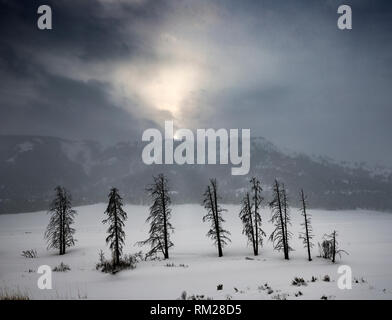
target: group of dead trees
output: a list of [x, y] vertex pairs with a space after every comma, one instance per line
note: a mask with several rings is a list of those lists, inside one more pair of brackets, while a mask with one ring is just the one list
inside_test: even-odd
[[[291, 225], [291, 219], [289, 202], [285, 185], [275, 179], [273, 189], [273, 195], [272, 199], [268, 204], [272, 214], [270, 221], [274, 226], [274, 229], [270, 235], [268, 240], [272, 241], [274, 249], [283, 252], [284, 259], [289, 260], [290, 253], [293, 249], [290, 244], [293, 234], [289, 229]], [[262, 221], [260, 213], [260, 209], [264, 199], [261, 194], [263, 190], [260, 181], [254, 177], [250, 181], [250, 190], [246, 192], [241, 202], [241, 207], [239, 215], [243, 225], [243, 232], [252, 248], [255, 256], [259, 255], [259, 247], [263, 247], [263, 238], [267, 235], [262, 228]], [[212, 238], [218, 249], [219, 258], [223, 255], [222, 248], [230, 241], [229, 237], [230, 233], [221, 226], [225, 221], [221, 215], [225, 210], [219, 204], [220, 197], [217, 191], [218, 188], [216, 179], [211, 179], [204, 195], [204, 207], [208, 210], [202, 221], [211, 221], [211, 227], [207, 235]], [[307, 212], [308, 204], [307, 199], [302, 188], [299, 195], [300, 203], [300, 210], [303, 220], [301, 224], [303, 231], [300, 232], [299, 237], [302, 241], [307, 253], [308, 260], [312, 261], [311, 250], [314, 246], [313, 240], [314, 236], [311, 221], [311, 215]], [[335, 262], [335, 257], [347, 252], [338, 248], [338, 244], [336, 238], [337, 234], [335, 230], [331, 235], [325, 235], [321, 246], [319, 243], [320, 256]]]
[[[291, 225], [290, 208], [288, 202], [287, 192], [284, 184], [275, 180], [273, 190], [273, 197], [269, 204], [272, 214], [270, 221], [275, 227], [268, 240], [272, 241], [275, 250], [282, 251], [285, 259], [289, 260], [289, 253], [293, 250], [290, 245], [290, 241], [292, 237], [292, 232], [288, 229]], [[246, 193], [241, 203], [240, 217], [243, 223], [243, 232], [247, 237], [250, 244], [252, 244], [254, 255], [257, 256], [259, 247], [263, 245], [263, 239], [266, 235], [262, 228], [262, 221], [259, 210], [264, 199], [261, 195], [262, 189], [260, 181], [254, 177], [250, 181], [251, 187], [251, 191]], [[313, 245], [312, 241], [313, 237], [311, 223], [311, 218], [307, 211], [307, 203], [303, 190], [301, 190], [300, 198], [301, 200], [301, 212], [304, 218], [302, 225], [305, 231], [300, 233], [300, 238], [302, 238], [308, 253], [308, 260], [311, 261], [311, 249]]]
[[251, 187], [251, 191], [246, 193], [244, 197], [241, 202], [241, 208], [239, 216], [243, 224], [243, 234], [247, 236], [248, 241], [252, 246], [254, 255], [257, 256], [259, 252], [259, 246], [262, 247], [263, 243], [263, 239], [266, 235], [262, 228], [262, 221], [260, 213], [260, 209], [263, 198], [261, 195], [262, 190], [261, 185], [259, 180], [255, 178], [250, 179]]
[[[287, 192], [284, 184], [275, 180], [273, 191], [273, 200], [268, 204], [272, 211], [272, 215], [271, 222], [274, 223], [275, 227], [274, 231], [270, 234], [270, 240], [273, 241], [274, 247], [277, 250], [283, 251], [285, 259], [289, 260], [289, 253], [293, 250], [290, 245], [290, 241], [292, 237], [292, 233], [288, 230], [291, 225], [290, 208], [288, 202]], [[312, 262], [311, 249], [314, 245], [312, 241], [313, 237], [313, 231], [311, 223], [311, 217], [307, 210], [307, 199], [302, 189], [301, 188], [300, 197], [300, 211], [303, 217], [303, 221], [301, 224], [303, 230], [298, 237], [303, 240], [304, 247], [307, 249], [308, 260]]]
[[[261, 194], [263, 190], [260, 181], [254, 177], [250, 181], [250, 190], [246, 192], [241, 202], [241, 207], [239, 215], [243, 225], [243, 233], [247, 238], [248, 242], [252, 247], [255, 256], [259, 255], [259, 248], [263, 246], [263, 238], [267, 235], [262, 228], [262, 221], [260, 213], [261, 206], [264, 199]], [[269, 205], [272, 212], [271, 221], [275, 227], [269, 238], [273, 242], [274, 250], [283, 251], [285, 259], [289, 260], [289, 253], [293, 250], [290, 244], [292, 233], [289, 229], [291, 222], [290, 211], [286, 189], [284, 185], [275, 180], [273, 191], [273, 198]], [[221, 207], [219, 203], [220, 198], [216, 179], [211, 179], [204, 194], [204, 199], [203, 203], [208, 213], [203, 217], [203, 221], [211, 221], [211, 227], [206, 235], [211, 237], [218, 249], [218, 255], [220, 258], [223, 254], [222, 249], [230, 240], [228, 231], [223, 228], [224, 220], [221, 213], [227, 211]], [[300, 233], [300, 238], [303, 239], [304, 246], [307, 248], [308, 260], [312, 261], [311, 254], [312, 242], [313, 236], [310, 216], [307, 212], [307, 200], [302, 189], [300, 196], [301, 202], [301, 210], [304, 220], [302, 224], [304, 231]]]
[[[146, 221], [150, 225], [148, 239], [136, 243], [141, 246], [150, 246], [149, 251], [145, 254], [145, 259], [162, 254], [164, 259], [169, 259], [169, 249], [174, 246], [170, 238], [174, 230], [171, 221], [171, 200], [168, 179], [160, 173], [146, 189], [151, 201], [148, 217]], [[55, 197], [49, 210], [51, 214], [50, 221], [44, 236], [48, 242], [48, 248], [58, 249], [60, 255], [65, 254], [67, 248], [75, 244], [74, 234], [75, 230], [72, 226], [76, 212], [71, 205], [71, 197], [67, 190], [59, 186], [55, 188]], [[252, 248], [255, 256], [259, 255], [259, 250], [266, 235], [262, 227], [261, 209], [264, 205], [263, 202], [261, 182], [254, 176], [250, 181], [250, 187], [242, 199], [239, 215], [243, 225], [243, 232]], [[291, 225], [290, 206], [285, 185], [275, 180], [273, 188], [273, 196], [268, 205], [272, 213], [270, 221], [275, 227], [269, 237], [273, 244], [274, 249], [283, 252], [284, 258], [288, 260], [292, 248], [290, 244], [293, 234], [289, 229]], [[127, 214], [123, 209], [123, 201], [117, 188], [111, 188], [108, 198], [108, 203], [105, 213], [108, 217], [101, 222], [108, 225], [106, 241], [112, 253], [112, 259], [110, 263], [114, 268], [128, 263], [132, 264], [132, 258], [121, 259], [125, 242], [125, 233], [124, 228]], [[210, 226], [207, 235], [213, 242], [217, 248], [219, 257], [223, 257], [223, 249], [230, 241], [230, 232], [223, 227], [225, 222], [223, 215], [226, 210], [221, 205], [221, 197], [218, 191], [218, 184], [216, 179], [211, 179], [203, 195], [203, 203], [206, 213], [202, 218], [203, 222], [209, 222]], [[314, 237], [311, 222], [311, 217], [307, 210], [308, 205], [306, 197], [302, 189], [300, 195], [300, 211], [303, 218], [301, 225], [303, 229], [299, 236], [307, 251], [308, 260], [312, 261], [311, 250], [314, 245], [312, 241]], [[336, 256], [345, 251], [338, 248], [336, 230], [331, 234], [325, 236], [322, 243], [319, 247], [321, 257], [335, 261]], [[105, 266], [108, 264], [101, 255], [101, 264]]]

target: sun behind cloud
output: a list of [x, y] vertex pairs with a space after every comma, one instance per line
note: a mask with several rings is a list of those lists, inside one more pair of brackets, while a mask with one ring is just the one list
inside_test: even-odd
[[170, 111], [173, 115], [177, 115], [181, 107], [181, 105], [188, 95], [197, 87], [198, 77], [197, 70], [191, 66], [183, 65], [176, 65], [174, 66], [163, 66], [157, 69], [155, 74], [149, 80], [142, 84], [140, 91], [143, 98], [150, 104], [158, 109]]

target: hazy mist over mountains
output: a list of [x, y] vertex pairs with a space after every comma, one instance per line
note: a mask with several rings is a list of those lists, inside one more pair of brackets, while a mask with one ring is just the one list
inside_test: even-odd
[[262, 181], [266, 205], [270, 195], [270, 188], [275, 178], [285, 183], [288, 189], [291, 206], [298, 207], [298, 193], [302, 187], [309, 196], [309, 202], [312, 207], [335, 209], [365, 208], [391, 211], [392, 207], [392, 174], [390, 170], [370, 168], [363, 164], [350, 165], [346, 163], [338, 163], [333, 160], [282, 151], [264, 138], [251, 138], [251, 168], [249, 174], [244, 176], [231, 176], [231, 165], [147, 165], [142, 162], [141, 154], [146, 143], [136, 142], [121, 142], [107, 147], [93, 141], [74, 141], [51, 137], [33, 136], [0, 136], [0, 213], [13, 213], [47, 209], [53, 194], [53, 188], [60, 184], [69, 189], [73, 197], [74, 205], [86, 204], [106, 201], [109, 188], [113, 186], [118, 187], [126, 202], [138, 204], [145, 204], [147, 200], [144, 189], [151, 182], [153, 174], [164, 173], [168, 176], [174, 203], [201, 203], [202, 195], [209, 178], [214, 177], [218, 179], [221, 194], [225, 203], [238, 203], [248, 185], [249, 177], [256, 176]]

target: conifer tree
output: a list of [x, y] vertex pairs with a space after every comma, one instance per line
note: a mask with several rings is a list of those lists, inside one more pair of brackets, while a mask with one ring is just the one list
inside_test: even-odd
[[241, 209], [239, 215], [240, 218], [243, 224], [243, 231], [242, 233], [246, 235], [248, 239], [248, 242], [252, 244], [253, 252], [254, 250], [254, 255], [256, 255], [256, 246], [255, 242], [256, 242], [255, 236], [254, 223], [252, 215], [252, 211], [250, 197], [248, 192], [247, 192], [241, 203]]
[[309, 261], [312, 261], [311, 254], [311, 249], [314, 245], [312, 242], [313, 237], [311, 221], [311, 216], [307, 211], [307, 200], [305, 195], [304, 194], [303, 189], [301, 189], [300, 198], [301, 204], [300, 211], [304, 219], [304, 222], [300, 224], [304, 227], [304, 231], [300, 233], [300, 234], [299, 238], [303, 240], [304, 247], [307, 248], [308, 258]]
[[203, 222], [208, 221], [211, 223], [211, 227], [207, 234], [214, 242], [218, 249], [218, 256], [221, 257], [223, 256], [223, 248], [230, 240], [229, 238], [230, 232], [224, 229], [222, 225], [225, 221], [222, 216], [223, 211], [224, 212], [228, 210], [222, 208], [219, 204], [220, 197], [218, 194], [218, 188], [216, 179], [210, 179], [210, 185], [208, 185], [206, 190], [204, 194], [204, 198], [203, 203], [207, 213], [203, 218]]
[[[275, 229], [271, 234], [269, 239], [274, 243], [274, 249], [279, 251], [283, 250], [284, 258], [288, 260], [289, 258], [289, 252], [290, 248], [288, 244], [288, 238], [287, 240], [289, 234], [286, 230], [288, 214], [287, 205], [287, 198], [285, 195], [284, 187], [283, 189], [279, 183], [276, 179], [273, 190], [273, 199], [269, 205], [272, 211], [272, 216], [270, 221], [275, 225]], [[286, 199], [286, 201], [283, 200]]]
[[59, 250], [59, 254], [62, 255], [66, 253], [66, 249], [74, 245], [76, 241], [74, 238], [75, 229], [71, 226], [74, 222], [74, 218], [76, 211], [72, 209], [71, 200], [71, 196], [64, 187], [58, 186], [55, 189], [55, 197], [51, 204], [49, 211], [51, 217], [44, 236], [48, 243], [48, 248], [54, 248]]
[[109, 202], [105, 213], [108, 217], [104, 220], [102, 222], [109, 225], [107, 232], [109, 234], [106, 239], [106, 243], [110, 245], [109, 246], [112, 252], [113, 264], [114, 267], [119, 266], [125, 239], [125, 233], [123, 229], [127, 218], [127, 214], [122, 207], [123, 206], [122, 199], [117, 188], [111, 188], [110, 192], [108, 196]]
[[146, 258], [155, 255], [161, 251], [165, 259], [169, 259], [169, 249], [174, 245], [170, 239], [170, 234], [173, 233], [174, 229], [170, 221], [171, 217], [171, 209], [170, 207], [171, 203], [170, 192], [167, 179], [163, 174], [159, 174], [157, 177], [153, 177], [154, 183], [146, 189], [152, 200], [152, 204], [150, 207], [150, 214], [146, 221], [150, 223], [149, 238], [144, 241], [137, 243], [142, 246], [147, 244], [151, 247], [150, 251], [146, 254]]
[[263, 242], [263, 236], [265, 236], [265, 232], [261, 229], [261, 217], [259, 211], [262, 199], [261, 195], [262, 189], [259, 181], [255, 178], [250, 179], [252, 195], [252, 200], [247, 192], [242, 201], [242, 205], [241, 210], [239, 215], [243, 223], [243, 233], [248, 237], [248, 241], [252, 244], [254, 255], [257, 256], [258, 254], [259, 245], [262, 246]]

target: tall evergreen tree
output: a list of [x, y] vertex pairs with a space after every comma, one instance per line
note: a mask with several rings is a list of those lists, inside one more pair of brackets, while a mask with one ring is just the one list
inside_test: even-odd
[[263, 242], [263, 236], [265, 236], [265, 232], [261, 229], [261, 217], [259, 211], [261, 203], [263, 199], [261, 196], [262, 189], [259, 181], [255, 178], [250, 179], [252, 195], [252, 201], [248, 192], [242, 200], [242, 205], [241, 210], [239, 215], [243, 223], [243, 232], [248, 238], [249, 243], [251, 243], [253, 248], [254, 254], [256, 256], [258, 255], [259, 245], [262, 246]]
[[59, 250], [59, 254], [62, 255], [66, 253], [66, 248], [73, 246], [76, 241], [74, 238], [75, 229], [70, 226], [74, 223], [74, 218], [76, 211], [72, 209], [71, 201], [71, 197], [65, 188], [58, 186], [55, 189], [55, 197], [51, 204], [49, 211], [51, 217], [44, 236], [48, 243], [48, 248], [54, 248]]
[[152, 200], [152, 204], [150, 207], [150, 214], [146, 221], [150, 223], [149, 237], [147, 240], [137, 243], [140, 245], [150, 245], [151, 247], [150, 251], [146, 254], [146, 258], [154, 255], [161, 251], [165, 259], [169, 259], [169, 250], [173, 245], [170, 239], [170, 235], [174, 230], [174, 229], [170, 221], [171, 217], [171, 201], [167, 178], [163, 174], [159, 174], [157, 177], [153, 177], [154, 183], [146, 189]]
[[123, 229], [127, 218], [127, 214], [122, 207], [123, 206], [122, 199], [117, 188], [111, 188], [110, 192], [108, 196], [109, 200], [107, 208], [105, 212], [108, 217], [102, 221], [105, 224], [109, 223], [109, 227], [107, 231], [108, 235], [106, 239], [106, 243], [110, 245], [109, 246], [112, 252], [113, 262], [113, 266], [119, 266], [125, 239], [125, 233]]
[[[271, 234], [269, 239], [274, 243], [274, 249], [279, 251], [283, 250], [284, 258], [288, 260], [289, 258], [289, 247], [287, 238], [288, 234], [285, 227], [287, 224], [287, 202], [288, 201], [284, 202], [285, 195], [279, 182], [276, 179], [273, 190], [273, 199], [269, 205], [272, 211], [272, 216], [270, 221], [275, 225], [275, 229]], [[285, 212], [284, 205], [286, 205], [286, 210]]]
[[311, 216], [307, 211], [307, 200], [305, 195], [304, 194], [303, 189], [301, 189], [300, 198], [301, 204], [300, 211], [304, 219], [304, 222], [300, 224], [304, 227], [304, 232], [301, 232], [299, 238], [303, 240], [304, 247], [307, 248], [308, 258], [309, 261], [312, 261], [311, 254], [311, 249], [314, 245], [312, 242], [313, 237], [311, 221]]
[[252, 244], [254, 255], [256, 255], [256, 242], [254, 226], [254, 220], [253, 222], [251, 203], [250, 197], [248, 191], [241, 202], [241, 209], [239, 215], [240, 218], [243, 224], [243, 231], [242, 233], [246, 235], [248, 239], [248, 242]]
[[223, 211], [224, 212], [228, 210], [222, 208], [219, 204], [220, 197], [218, 194], [218, 188], [216, 179], [210, 179], [210, 185], [208, 185], [206, 190], [204, 194], [204, 198], [203, 203], [206, 210], [207, 208], [207, 214], [203, 218], [203, 222], [207, 221], [211, 222], [211, 227], [207, 234], [214, 242], [218, 249], [218, 256], [221, 257], [223, 256], [223, 248], [230, 240], [229, 238], [230, 232], [224, 229], [223, 229], [222, 225], [225, 221], [222, 216]]

